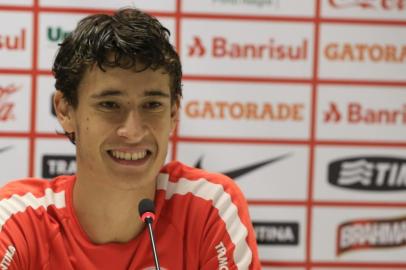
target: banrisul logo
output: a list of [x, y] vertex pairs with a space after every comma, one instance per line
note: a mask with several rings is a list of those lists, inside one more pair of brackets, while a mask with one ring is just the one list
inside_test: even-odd
[[58, 26], [48, 26], [46, 30], [47, 32], [47, 39], [52, 42], [56, 42], [58, 43], [63, 41], [64, 39], [70, 32], [63, 29], [62, 27]]
[[337, 255], [347, 252], [364, 249], [381, 249], [406, 246], [406, 217], [401, 217], [397, 218], [373, 219], [358, 220], [354, 220], [340, 224], [337, 230]]
[[74, 155], [44, 155], [42, 161], [42, 177], [47, 178], [51, 178], [55, 177], [59, 175], [63, 175], [74, 174], [76, 171], [76, 159]]
[[373, 191], [393, 191], [406, 190], [406, 158], [375, 156], [370, 156], [366, 157], [356, 157], [338, 160], [330, 163], [328, 170], [328, 180], [330, 184], [338, 187], [358, 190]]
[[296, 222], [273, 222], [253, 221], [253, 225], [258, 245], [276, 245], [291, 246], [298, 245], [299, 241], [299, 224]]

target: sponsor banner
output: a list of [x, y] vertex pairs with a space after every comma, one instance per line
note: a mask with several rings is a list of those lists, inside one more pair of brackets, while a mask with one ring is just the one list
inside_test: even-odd
[[264, 139], [275, 138], [308, 139], [309, 135], [310, 108], [311, 90], [310, 85], [265, 84], [218, 82], [200, 82], [184, 81], [184, 96], [182, 102], [179, 130], [179, 135], [183, 136], [245, 138], [260, 138]]
[[32, 13], [28, 12], [20, 12], [0, 11], [0, 68], [31, 68], [32, 58]]
[[398, 147], [370, 148], [362, 147], [340, 147], [318, 146], [315, 153], [315, 168], [314, 199], [326, 201], [332, 200], [337, 201], [403, 202], [405, 201], [406, 195], [406, 149], [402, 149]]
[[163, 26], [167, 28], [170, 32], [169, 40], [172, 45], [176, 48], [175, 43], [176, 45], [176, 21], [174, 18], [164, 17], [157, 17], [157, 18], [161, 23]]
[[301, 261], [305, 260], [305, 241], [306, 223], [305, 221], [306, 215], [304, 207], [269, 206], [268, 206], [249, 206], [250, 215], [252, 220], [257, 240], [260, 259], [264, 261], [270, 261], [275, 260], [279, 261], [283, 260], [294, 261]]
[[35, 169], [34, 176], [41, 178], [52, 178], [58, 175], [67, 174], [72, 174], [76, 172], [75, 146], [66, 138], [61, 139], [57, 138], [52, 139], [37, 139], [36, 142]]
[[282, 199], [304, 200], [306, 197], [308, 170], [308, 146], [278, 145], [255, 145], [203, 143], [187, 143], [179, 142], [177, 159], [191, 166], [198, 167], [209, 171], [222, 173], [227, 175], [235, 181], [248, 199], [261, 200], [267, 200], [271, 198], [275, 200]]
[[325, 79], [342, 79], [349, 80], [351, 79], [387, 81], [405, 81], [404, 71], [406, 67], [406, 28], [402, 26], [353, 25], [329, 24], [322, 24], [320, 33], [319, 68], [319, 77]]
[[79, 20], [88, 15], [80, 13], [76, 14], [52, 13], [40, 13], [39, 18], [39, 25], [40, 29], [39, 34], [39, 44], [38, 48], [39, 60], [39, 68], [45, 70], [51, 70], [58, 46], [63, 40], [76, 26]]
[[[333, 86], [323, 85], [319, 86], [318, 99], [317, 134], [317, 139], [356, 140], [385, 141], [406, 141], [406, 92], [404, 87], [342, 86]], [[333, 128], [334, 132], [331, 132]]]
[[0, 75], [0, 131], [17, 132], [28, 132], [30, 128], [31, 104], [31, 79], [29, 76], [21, 75]]
[[[51, 70], [54, 60], [56, 54], [60, 44], [63, 40], [76, 26], [79, 20], [87, 16], [89, 14], [71, 14], [49, 13], [41, 13], [39, 21], [40, 21], [39, 46], [38, 53], [39, 51], [39, 67], [43, 70]], [[173, 18], [158, 18], [161, 22], [171, 33], [170, 40], [173, 45], [175, 42], [175, 21]]]
[[0, 0], [0, 5], [4, 5], [19, 6], [32, 6], [33, 4], [33, 0]]
[[[362, 269], [367, 270], [399, 270], [399, 267], [394, 268], [388, 267], [381, 268], [375, 267], [367, 267], [369, 268], [362, 267]], [[350, 267], [340, 267], [334, 266], [334, 270], [360, 270], [360, 268]], [[317, 267], [312, 267], [313, 270], [330, 270], [333, 268]], [[285, 268], [284, 270], [286, 270]]]
[[29, 155], [28, 157], [29, 149], [29, 144], [28, 139], [18, 138], [8, 138], [2, 137], [0, 140], [0, 160], [1, 168], [0, 187], [11, 180], [17, 179], [25, 177], [29, 174]]
[[315, 8], [315, 0], [303, 0], [299, 1], [295, 0], [201, 0], [197, 1], [191, 0], [182, 0], [182, 11], [186, 12], [201, 13], [208, 13], [212, 14], [214, 13], [225, 14], [252, 15], [259, 16], [263, 15], [270, 16], [314, 16]]
[[156, 0], [152, 1], [148, 0], [105, 0], [101, 1], [87, 0], [39, 0], [40, 6], [65, 7], [75, 7], [95, 9], [105, 8], [110, 9], [115, 9], [125, 7], [136, 7], [143, 10], [159, 11], [174, 12], [176, 5], [176, 0]]
[[211, 75], [248, 76], [263, 77], [276, 76], [292, 78], [310, 78], [312, 69], [313, 41], [313, 30], [314, 26], [310, 23], [298, 23], [253, 21], [194, 19], [183, 19], [182, 24], [182, 44], [181, 55], [184, 67], [184, 73], [188, 75]]
[[274, 266], [270, 267], [272, 266], [267, 267], [263, 266], [262, 265], [261, 270], [306, 270], [306, 268], [302, 267], [304, 268], [296, 267], [276, 267]]
[[55, 134], [55, 133], [63, 131], [56, 117], [55, 111], [53, 106], [54, 86], [55, 81], [53, 77], [49, 76], [39, 76], [37, 82], [38, 86], [37, 93], [37, 120], [36, 129], [38, 132]]
[[369, 19], [406, 20], [406, 0], [322, 0], [322, 17], [339, 18]]
[[313, 248], [312, 252], [313, 260], [317, 262], [324, 261], [352, 262], [383, 263], [405, 263], [406, 259], [404, 255], [406, 251], [406, 212], [405, 208], [381, 208], [377, 207], [373, 208], [333, 208], [316, 207], [313, 211], [312, 244]]
[[[36, 150], [37, 148], [35, 159], [35, 171], [34, 175], [37, 177], [50, 179], [59, 175], [68, 174], [72, 174], [76, 173], [77, 166], [75, 152], [76, 152], [75, 147], [67, 138], [52, 138], [48, 139], [36, 139]], [[171, 144], [170, 142], [168, 148], [168, 153], [166, 159], [166, 163], [170, 161], [171, 153]]]

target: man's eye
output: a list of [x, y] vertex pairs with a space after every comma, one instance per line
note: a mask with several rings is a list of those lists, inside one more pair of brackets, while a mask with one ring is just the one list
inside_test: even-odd
[[119, 107], [119, 106], [116, 102], [108, 101], [102, 101], [104, 102], [100, 102], [99, 105], [101, 107], [105, 109], [118, 109]]
[[148, 102], [144, 104], [144, 108], [147, 109], [152, 109], [152, 110], [161, 108], [162, 107], [162, 103], [160, 102], [154, 101], [150, 101], [152, 102]]

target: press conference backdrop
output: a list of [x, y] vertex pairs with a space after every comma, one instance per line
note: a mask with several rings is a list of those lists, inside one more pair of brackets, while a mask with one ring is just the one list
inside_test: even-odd
[[178, 159], [188, 164], [232, 176], [247, 197], [257, 237], [263, 269], [341, 269], [406, 269], [406, 0], [141, 0], [137, 1], [113, 0], [0, 0], [0, 177], [2, 185], [10, 179], [31, 176], [51, 178], [58, 174], [75, 173], [74, 146], [54, 131], [60, 131], [51, 104], [54, 82], [50, 70], [58, 44], [75, 26], [78, 20], [89, 14], [101, 11], [111, 12], [118, 7], [136, 6], [158, 17], [172, 33], [171, 40], [178, 50], [184, 65], [184, 94], [180, 123], [172, 139], [167, 160]]

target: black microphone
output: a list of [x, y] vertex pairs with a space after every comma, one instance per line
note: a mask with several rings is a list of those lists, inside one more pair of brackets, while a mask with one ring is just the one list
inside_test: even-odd
[[155, 263], [156, 270], [160, 270], [159, 262], [153, 233], [152, 228], [152, 223], [155, 219], [155, 215], [154, 204], [152, 200], [148, 199], [142, 199], [139, 203], [138, 207], [141, 220], [147, 225], [149, 233], [153, 256]]

